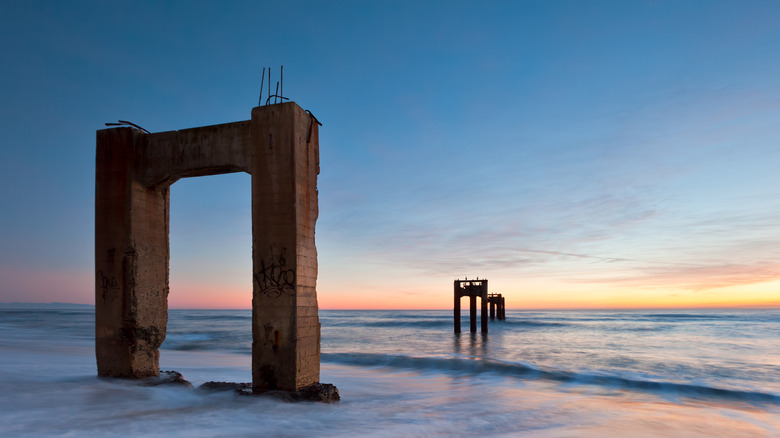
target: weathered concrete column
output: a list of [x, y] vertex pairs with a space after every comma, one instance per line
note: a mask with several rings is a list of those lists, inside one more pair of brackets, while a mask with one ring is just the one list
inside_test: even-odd
[[253, 286], [253, 348], [252, 365], [253, 387], [259, 391], [270, 389], [296, 390], [319, 381], [320, 331], [316, 294], [317, 258], [314, 231], [318, 215], [317, 178], [319, 171], [318, 126], [315, 120], [293, 102], [254, 108], [252, 112], [252, 195], [254, 279]]
[[470, 311], [470, 333], [476, 333], [477, 315], [476, 304], [477, 296], [475, 295], [469, 295]]
[[481, 295], [481, 320], [480, 318], [481, 324], [481, 333], [488, 333], [488, 298], [487, 289], [486, 287]]
[[453, 309], [454, 333], [461, 333], [461, 296], [459, 288], [459, 281], [455, 279], [454, 286], [454, 304]]
[[139, 378], [159, 375], [159, 347], [164, 340], [167, 321], [168, 267], [169, 260], [168, 239], [168, 213], [169, 191], [167, 186], [156, 189], [147, 189], [139, 180], [139, 162], [147, 141], [146, 135], [132, 128], [116, 128], [97, 131], [95, 221], [96, 305], [95, 340], [98, 375], [102, 376]]

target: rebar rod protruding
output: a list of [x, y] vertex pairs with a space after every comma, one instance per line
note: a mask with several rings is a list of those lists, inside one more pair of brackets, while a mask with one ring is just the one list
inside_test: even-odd
[[146, 134], [150, 134], [150, 132], [144, 128], [138, 125], [128, 121], [122, 120], [117, 121], [119, 122], [109, 122], [105, 123], [105, 126], [119, 126], [128, 125], [140, 130], [146, 133]]
[[262, 104], [263, 87], [265, 79], [265, 67], [263, 67], [263, 69], [261, 79], [261, 84], [260, 93], [259, 97], [258, 106], [261, 106]]

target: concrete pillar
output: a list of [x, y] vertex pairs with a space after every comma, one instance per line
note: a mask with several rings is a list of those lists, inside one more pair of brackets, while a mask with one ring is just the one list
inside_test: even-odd
[[490, 319], [493, 320], [496, 318], [496, 303], [493, 301], [489, 299], [489, 307]]
[[477, 314], [476, 305], [476, 301], [477, 297], [474, 295], [469, 295], [470, 305], [470, 333], [476, 333]]
[[316, 296], [317, 256], [314, 237], [315, 225], [318, 214], [317, 191], [317, 176], [319, 172], [318, 124], [298, 106], [292, 103], [255, 107], [252, 112], [252, 138], [253, 158], [252, 165], [253, 277], [253, 342], [252, 369], [253, 387], [259, 391], [270, 389], [296, 390], [319, 381], [320, 329]]
[[481, 333], [488, 333], [488, 306], [487, 287], [485, 287], [480, 297], [481, 301]]
[[505, 320], [506, 319], [505, 312], [505, 297], [503, 297], [501, 298], [500, 311], [500, 318], [501, 320]]
[[95, 221], [95, 298], [96, 314], [95, 329], [96, 357], [99, 376], [140, 378], [159, 375], [159, 347], [165, 338], [167, 322], [168, 267], [169, 260], [168, 237], [168, 219], [169, 191], [167, 186], [156, 189], [146, 188], [140, 181], [139, 158], [143, 153], [147, 140], [147, 135], [131, 128], [117, 128], [97, 131]]
[[456, 280], [454, 283], [454, 298], [453, 315], [454, 329], [454, 333], [461, 333], [461, 296], [459, 292], [459, 282]]

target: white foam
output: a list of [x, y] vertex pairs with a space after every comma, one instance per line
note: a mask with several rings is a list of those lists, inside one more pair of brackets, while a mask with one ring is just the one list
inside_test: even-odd
[[[552, 381], [518, 379], [496, 373], [451, 373], [433, 367], [418, 369], [324, 363], [320, 380], [337, 385], [343, 401], [336, 405], [309, 403], [286, 403], [271, 399], [237, 396], [230, 393], [205, 393], [179, 387], [141, 387], [121, 380], [96, 378], [94, 347], [90, 339], [19, 329], [0, 333], [0, 379], [0, 436], [147, 437], [261, 436], [405, 436], [522, 436], [543, 437], [619, 435], [624, 436], [660, 435], [673, 436], [780, 436], [780, 411], [774, 407], [757, 408], [753, 406], [672, 403], [653, 394], [601, 387], [564, 386]], [[250, 356], [239, 354], [162, 350], [160, 367], [179, 371], [196, 385], [208, 380], [251, 381]]]

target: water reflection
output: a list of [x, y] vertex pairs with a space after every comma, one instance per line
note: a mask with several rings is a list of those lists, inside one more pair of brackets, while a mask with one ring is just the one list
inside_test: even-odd
[[453, 351], [458, 355], [463, 355], [471, 357], [477, 357], [484, 358], [488, 356], [489, 338], [487, 333], [483, 333], [453, 333]]

